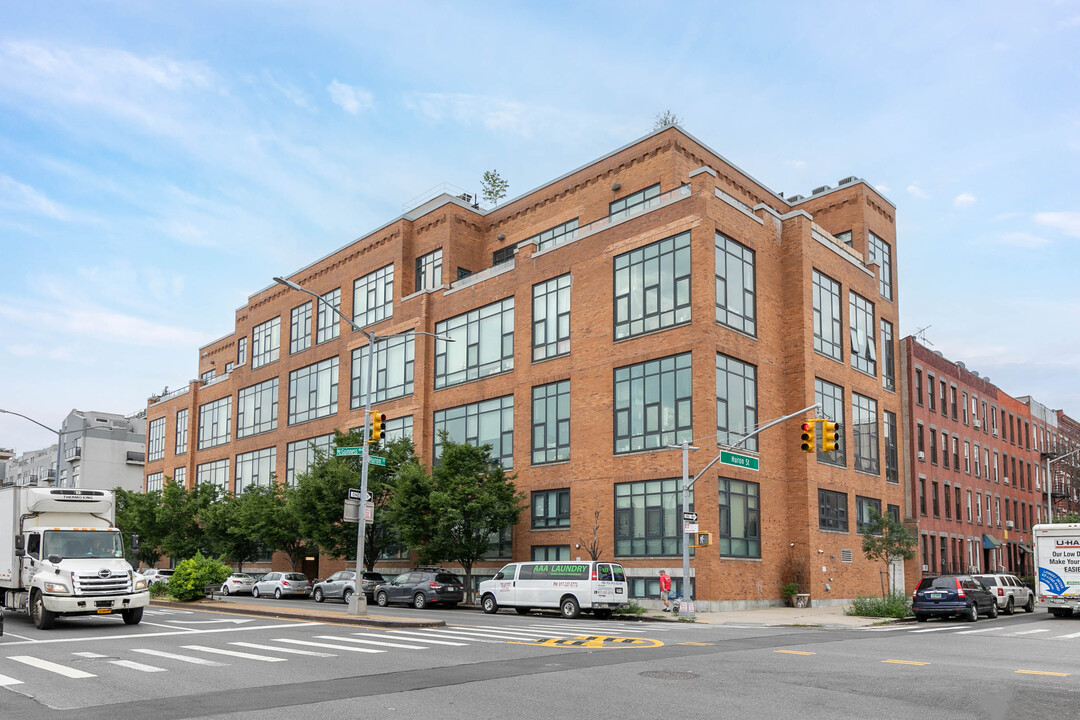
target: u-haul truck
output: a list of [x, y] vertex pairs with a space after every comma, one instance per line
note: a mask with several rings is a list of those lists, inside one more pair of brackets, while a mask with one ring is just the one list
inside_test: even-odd
[[1080, 523], [1060, 523], [1056, 524], [1041, 524], [1033, 526], [1034, 555], [1036, 571], [1037, 605], [1043, 607], [1056, 616], [1069, 616], [1080, 607]]
[[103, 490], [8, 486], [0, 488], [0, 602], [5, 609], [29, 613], [36, 627], [46, 629], [52, 627], [57, 617], [119, 613], [127, 624], [138, 624], [149, 599], [145, 579], [134, 571], [125, 558], [121, 533], [115, 526], [115, 500], [113, 491]]

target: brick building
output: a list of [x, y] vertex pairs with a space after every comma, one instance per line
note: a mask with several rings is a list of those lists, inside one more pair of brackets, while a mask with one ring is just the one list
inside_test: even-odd
[[[520, 524], [493, 542], [490, 563], [473, 571], [482, 578], [509, 560], [581, 558], [580, 537], [591, 537], [597, 509], [604, 556], [624, 563], [633, 597], [656, 597], [658, 569], [665, 568], [681, 583], [681, 453], [664, 447], [687, 440], [702, 448], [689, 456], [693, 476], [750, 428], [819, 402], [826, 417], [842, 423], [842, 442], [837, 452], [805, 454], [799, 450], [799, 418], [766, 431], [739, 448], [759, 458], [760, 470], [716, 464], [694, 485], [694, 508], [715, 542], [692, 558], [695, 594], [703, 610], [779, 603], [779, 586], [796, 578], [816, 602], [836, 602], [880, 591], [879, 569], [863, 557], [858, 530], [874, 508], [900, 516], [905, 458], [898, 451], [900, 406], [895, 372], [897, 308], [895, 207], [862, 180], [850, 177], [805, 197], [782, 198], [676, 126], [658, 131], [487, 212], [458, 197], [442, 195], [286, 277], [326, 298], [378, 337], [411, 329], [454, 336], [454, 344], [421, 335], [376, 341], [374, 406], [387, 414], [390, 433], [411, 435], [425, 463], [438, 456], [437, 433], [445, 428], [455, 440], [488, 443], [531, 500]], [[366, 340], [301, 294], [270, 284], [236, 312], [234, 331], [199, 350], [199, 382], [148, 403], [147, 488], [159, 488], [165, 475], [233, 490], [270, 481], [271, 473], [291, 484], [311, 459], [313, 446], [327, 447], [333, 431], [362, 425]], [[304, 571], [324, 575], [342, 565], [324, 559]], [[407, 557], [380, 562], [387, 573], [408, 567]]]
[[1040, 435], [1045, 436], [1050, 413], [1042, 417], [1039, 404], [1028, 398], [1013, 398], [960, 362], [951, 362], [909, 336], [902, 340], [902, 374], [907, 405], [909, 473], [905, 480], [912, 520], [918, 523], [920, 538], [918, 562], [924, 574], [983, 571], [990, 572], [1001, 568], [1018, 575], [1032, 574], [1031, 527], [1046, 517]]

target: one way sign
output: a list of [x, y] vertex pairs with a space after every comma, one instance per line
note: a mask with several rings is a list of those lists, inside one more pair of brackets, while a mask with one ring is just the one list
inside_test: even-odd
[[364, 498], [359, 488], [350, 488], [348, 491], [348, 499], [358, 501], [362, 499], [366, 500], [366, 502], [373, 502], [373, 492], [367, 491], [366, 498]]
[[695, 512], [684, 512], [682, 515], [684, 522], [695, 523], [698, 521], [698, 514]]

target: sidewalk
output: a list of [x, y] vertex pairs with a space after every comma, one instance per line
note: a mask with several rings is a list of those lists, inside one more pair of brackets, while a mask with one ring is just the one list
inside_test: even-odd
[[[340, 612], [333, 612], [313, 603], [297, 604], [284, 604], [280, 607], [255, 606], [237, 603], [226, 599], [205, 600], [188, 603], [154, 599], [150, 606], [176, 608], [197, 611], [211, 611], [261, 617], [387, 628], [421, 628], [444, 627], [447, 623], [442, 620], [427, 620], [395, 616], [353, 616]], [[848, 616], [843, 613], [847, 606], [822, 606], [806, 608], [774, 607], [762, 609], [696, 613], [695, 621], [699, 623], [774, 626], [863, 627], [898, 622], [890, 619]], [[615, 616], [618, 620], [650, 622], [679, 622], [678, 617], [664, 612], [651, 610], [641, 615]], [[446, 618], [452, 622], [461, 622], [472, 615], [450, 611]]]

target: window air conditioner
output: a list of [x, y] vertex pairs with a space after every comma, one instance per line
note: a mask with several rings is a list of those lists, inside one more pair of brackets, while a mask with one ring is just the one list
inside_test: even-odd
[[1009, 477], [1007, 476], [1003, 476], [1003, 478], [1004, 484], [1009, 485], [1010, 483]]
[[992, 431], [992, 435], [993, 437], [997, 437], [998, 436], [998, 432], [997, 428], [993, 428]]
[[979, 419], [974, 419], [973, 422], [973, 426], [975, 430], [979, 430], [981, 427], [981, 423]]
[[923, 451], [918, 451], [918, 460], [921, 461], [925, 461], [925, 452]]

